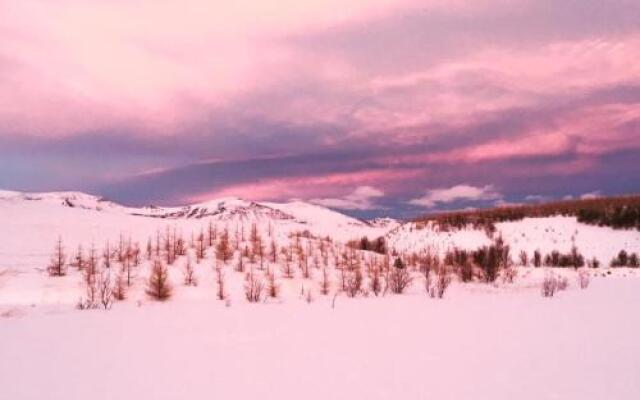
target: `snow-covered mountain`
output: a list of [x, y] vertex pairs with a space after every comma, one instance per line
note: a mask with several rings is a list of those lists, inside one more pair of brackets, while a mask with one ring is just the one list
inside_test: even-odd
[[175, 207], [159, 207], [155, 206], [135, 207], [124, 206], [100, 197], [80, 192], [56, 192], [34, 193], [11, 191], [0, 191], [0, 207], [15, 207], [19, 205], [41, 207], [55, 206], [144, 217], [160, 218], [170, 220], [194, 220], [211, 219], [231, 223], [285, 222], [302, 225], [311, 230], [318, 228], [325, 233], [339, 233], [339, 230], [346, 228], [350, 231], [362, 230], [365, 235], [387, 229], [386, 225], [362, 221], [324, 207], [300, 201], [282, 203], [249, 201], [234, 197], [214, 199], [204, 202]]
[[[391, 249], [400, 252], [419, 252], [427, 249], [442, 253], [454, 247], [473, 249], [490, 243], [492, 238], [482, 229], [441, 230], [431, 223], [402, 222], [389, 218], [379, 218], [369, 221], [363, 221], [321, 206], [300, 201], [283, 203], [250, 201], [233, 197], [221, 198], [179, 207], [127, 207], [94, 195], [78, 192], [31, 193], [11, 191], [0, 191], [0, 219], [3, 223], [4, 232], [10, 232], [4, 243], [22, 242], [8, 247], [30, 247], [24, 236], [39, 237], [48, 247], [58, 235], [67, 238], [73, 245], [89, 241], [99, 243], [116, 238], [122, 233], [141, 240], [166, 226], [176, 227], [186, 233], [200, 230], [210, 222], [228, 230], [249, 229], [254, 223], [263, 230], [268, 229], [285, 242], [292, 233], [307, 231], [316, 237], [328, 237], [343, 242], [365, 236], [371, 238], [385, 236]], [[573, 217], [527, 218], [523, 220], [496, 224], [496, 235], [502, 236], [511, 247], [515, 257], [521, 250], [530, 253], [539, 249], [543, 254], [555, 250], [566, 252], [574, 245], [588, 258], [595, 257], [606, 264], [621, 250], [640, 253], [640, 233], [636, 230], [619, 230], [582, 224]], [[46, 249], [33, 249], [31, 253], [40, 253]]]

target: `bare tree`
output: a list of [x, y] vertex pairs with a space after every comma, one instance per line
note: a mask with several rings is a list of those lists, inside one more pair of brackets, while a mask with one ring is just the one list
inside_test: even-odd
[[172, 265], [176, 258], [175, 253], [174, 238], [172, 234], [171, 229], [167, 225], [164, 240], [164, 246], [163, 244], [165, 255], [165, 261], [167, 265]]
[[258, 234], [258, 236], [255, 242], [254, 242], [252, 251], [253, 255], [258, 257], [260, 264], [259, 263], [260, 269], [261, 270], [265, 269], [264, 268], [265, 248], [265, 247], [261, 237]]
[[229, 243], [229, 232], [226, 228], [220, 236], [216, 249], [216, 255], [218, 259], [225, 263], [231, 258], [231, 251]]
[[259, 302], [262, 298], [262, 294], [264, 289], [264, 283], [258, 275], [253, 273], [253, 267], [250, 272], [245, 276], [245, 283], [244, 287], [246, 299], [250, 302], [253, 303]]
[[208, 247], [213, 247], [214, 243], [216, 239], [217, 233], [216, 227], [213, 224], [211, 219], [210, 218], [208, 225], [208, 230], [207, 241]]
[[98, 273], [98, 260], [96, 252], [96, 250], [93, 244], [92, 244], [89, 251], [87, 255], [87, 257], [84, 263], [85, 264], [85, 268], [88, 272], [90, 274], [94, 275]]
[[398, 294], [402, 294], [405, 290], [411, 283], [413, 279], [408, 269], [402, 261], [401, 258], [397, 258], [389, 274], [389, 279], [388, 283], [389, 287], [393, 293]]
[[376, 264], [369, 267], [369, 289], [373, 292], [376, 297], [383, 291], [382, 274], [381, 267]]
[[83, 249], [81, 245], [79, 245], [76, 253], [71, 264], [74, 267], [78, 270], [80, 270], [84, 268], [84, 258]]
[[425, 289], [427, 294], [430, 294], [431, 289], [432, 285], [432, 278], [433, 272], [438, 270], [441, 266], [440, 260], [437, 255], [432, 255], [430, 251], [428, 251], [427, 254], [422, 257], [420, 261], [420, 271], [424, 278], [425, 284]]
[[226, 296], [225, 282], [223, 269], [219, 267], [215, 269], [216, 278], [217, 290], [217, 296], [218, 300], [225, 300]]
[[272, 240], [270, 245], [270, 249], [269, 256], [271, 260], [272, 263], [276, 263], [277, 261], [277, 246], [275, 241], [273, 240]]
[[267, 295], [272, 298], [277, 298], [279, 294], [279, 285], [276, 279], [275, 271], [269, 270], [268, 270], [266, 275], [267, 279]]
[[129, 246], [129, 249], [124, 251], [122, 257], [120, 257], [122, 265], [121, 271], [126, 274], [126, 280], [127, 286], [132, 286], [132, 280], [134, 276], [134, 270], [133, 272], [134, 264], [134, 259], [132, 258], [133, 254]]
[[441, 265], [435, 270], [436, 274], [436, 278], [431, 287], [429, 291], [430, 296], [433, 298], [443, 299], [445, 293], [451, 282], [451, 276], [448, 267], [445, 265]]
[[183, 272], [184, 276], [184, 284], [187, 286], [197, 286], [198, 282], [193, 265], [192, 265], [190, 257], [187, 257]]
[[146, 256], [147, 260], [151, 260], [153, 253], [153, 248], [152, 243], [150, 237], [147, 242], [146, 249]]
[[126, 299], [126, 283], [124, 278], [122, 274], [120, 273], [116, 276], [115, 283], [114, 281], [112, 292], [113, 290], [113, 296], [116, 300], [121, 301]]
[[284, 249], [284, 258], [282, 266], [282, 272], [285, 278], [290, 279], [294, 278], [294, 272], [292, 266], [292, 254], [290, 250]]
[[362, 284], [363, 278], [361, 270], [358, 266], [349, 271], [346, 275], [346, 280], [345, 291], [348, 297], [354, 297], [358, 295], [362, 289]]
[[241, 273], [245, 271], [244, 256], [241, 252], [238, 257], [238, 261], [237, 261], [235, 269], [237, 272], [241, 272]]
[[146, 292], [153, 300], [164, 301], [170, 298], [172, 294], [172, 289], [168, 279], [168, 272], [166, 267], [161, 261], [156, 259], [153, 263], [150, 276], [148, 280]]
[[524, 250], [519, 253], [519, 257], [520, 265], [524, 267], [528, 266], [529, 265], [528, 254]]
[[113, 288], [111, 283], [110, 272], [109, 270], [106, 270], [99, 274], [98, 273], [98, 278], [97, 285], [100, 299], [100, 303], [105, 310], [110, 309], [114, 298]]
[[550, 272], [546, 274], [541, 286], [541, 293], [543, 297], [553, 297], [557, 289], [558, 281], [556, 277], [553, 273], [554, 272]]
[[176, 256], [185, 256], [187, 253], [187, 248], [186, 243], [182, 235], [177, 235], [174, 231], [174, 238], [175, 236], [174, 245], [174, 252]]
[[107, 241], [102, 255], [104, 268], [106, 269], [110, 269], [111, 267], [112, 256], [113, 256], [109, 241]]
[[589, 272], [586, 268], [582, 268], [578, 270], [578, 283], [581, 289], [585, 289], [589, 287], [590, 281], [590, 276]]
[[331, 287], [331, 283], [329, 278], [328, 267], [327, 269], [326, 267], [322, 269], [322, 278], [320, 282], [320, 293], [323, 295], [328, 295], [330, 291]]
[[47, 270], [50, 276], [62, 276], [66, 275], [66, 256], [61, 238], [58, 238], [54, 250], [51, 260], [47, 268]]
[[534, 267], [541, 267], [542, 263], [542, 255], [540, 251], [541, 250], [535, 250], [534, 252], [533, 261], [532, 259]]
[[503, 283], [508, 284], [512, 284], [515, 280], [517, 276], [517, 272], [516, 268], [512, 266], [508, 266], [502, 271], [502, 275]]
[[99, 288], [97, 274], [98, 276], [97, 269], [88, 264], [88, 268], [85, 268], [82, 273], [83, 275], [83, 282], [85, 286], [85, 299], [80, 301], [77, 308], [84, 309], [90, 309], [98, 307], [99, 295]]
[[196, 253], [196, 261], [198, 264], [205, 258], [206, 252], [206, 243], [204, 233], [201, 231], [197, 237], [196, 242], [195, 255]]
[[129, 239], [128, 253], [127, 253], [130, 260], [134, 267], [138, 267], [139, 266], [141, 261], [140, 258], [141, 250], [139, 244], [136, 242], [131, 245], [131, 241]]

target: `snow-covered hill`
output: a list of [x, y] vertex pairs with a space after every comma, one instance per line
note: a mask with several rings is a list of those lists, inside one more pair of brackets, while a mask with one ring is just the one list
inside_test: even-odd
[[[427, 281], [417, 266], [407, 264], [412, 281], [404, 293], [373, 292], [373, 271], [394, 270], [392, 257], [344, 246], [351, 239], [385, 237], [391, 254], [405, 255], [429, 250], [442, 253], [455, 247], [472, 250], [492, 242], [485, 230], [468, 229], [445, 231], [435, 226], [390, 220], [362, 221], [322, 207], [301, 202], [276, 203], [224, 198], [182, 207], [127, 207], [83, 193], [66, 192], [33, 194], [0, 191], [0, 398], [22, 399], [137, 398], [251, 398], [277, 392], [279, 398], [327, 399], [335, 397], [420, 399], [427, 393], [436, 398], [533, 398], [637, 399], [638, 314], [624, 310], [639, 300], [638, 269], [586, 270], [593, 281], [587, 291], [579, 288], [574, 269], [518, 268], [516, 282], [460, 282], [454, 272], [447, 272], [454, 282], [442, 301], [425, 294]], [[585, 225], [564, 216], [497, 224], [493, 237], [501, 234], [515, 258], [520, 251], [568, 251], [574, 244], [587, 257], [599, 257], [604, 267], [620, 249], [640, 253], [640, 233]], [[116, 286], [115, 280], [127, 275], [126, 296], [105, 313], [94, 308], [87, 312], [74, 310], [78, 304], [88, 304], [87, 255], [94, 247], [100, 269], [93, 279]], [[167, 281], [172, 288], [172, 297], [161, 305], [148, 295], [151, 266], [174, 250], [178, 237], [188, 249], [167, 266]], [[58, 237], [63, 240], [68, 262], [65, 276], [49, 276], [46, 269]], [[570, 284], [557, 301], [539, 296], [541, 283], [552, 272]], [[259, 305], [247, 301], [246, 293], [254, 276], [266, 283], [271, 275], [278, 295], [263, 295]], [[228, 233], [233, 251], [228, 261], [219, 260], [222, 231]], [[210, 228], [218, 234], [198, 260], [198, 236], [211, 237]], [[359, 280], [363, 288], [351, 297], [343, 287]], [[81, 245], [85, 260], [83, 269], [72, 265]], [[187, 265], [191, 265], [196, 284], [185, 282]], [[352, 385], [372, 378], [390, 385]], [[261, 238], [257, 247], [252, 237], [253, 226]], [[319, 378], [328, 384], [315, 391]], [[224, 289], [222, 300], [218, 294], [222, 278]]]
[[[380, 218], [370, 221], [363, 221], [324, 207], [300, 201], [284, 203], [249, 201], [233, 197], [216, 199], [181, 207], [127, 207], [99, 197], [79, 192], [28, 193], [11, 191], [0, 191], [0, 217], [5, 238], [0, 245], [0, 255], [5, 263], [45, 253], [59, 235], [73, 247], [82, 244], [100, 244], [109, 240], [113, 242], [123, 235], [142, 241], [168, 226], [179, 229], [185, 234], [196, 233], [210, 223], [229, 230], [248, 229], [254, 224], [284, 241], [293, 233], [306, 231], [317, 237], [328, 237], [343, 242], [367, 236], [370, 240], [384, 235], [391, 249], [402, 253], [429, 250], [442, 253], [455, 247], [471, 250], [489, 244], [492, 240], [484, 230], [470, 228], [459, 230], [442, 230], [432, 224], [405, 223], [389, 218]], [[543, 254], [556, 250], [567, 252], [575, 245], [587, 258], [597, 258], [605, 265], [622, 250], [640, 253], [640, 232], [636, 230], [619, 230], [582, 224], [572, 217], [551, 217], [547, 218], [528, 218], [521, 221], [498, 223], [493, 237], [502, 236], [516, 256], [521, 250], [530, 253], [539, 249]]]
[[[332, 245], [333, 262], [338, 262], [345, 242], [366, 237], [370, 239], [385, 236], [390, 252], [398, 254], [420, 253], [426, 250], [442, 255], [449, 249], [458, 248], [471, 250], [490, 244], [492, 240], [484, 230], [468, 229], [445, 231], [430, 224], [403, 223], [393, 220], [362, 221], [323, 207], [298, 201], [287, 203], [255, 202], [234, 198], [217, 199], [182, 207], [127, 207], [87, 194], [74, 192], [26, 193], [2, 191], [0, 195], [0, 285], [5, 287], [0, 293], [0, 303], [8, 303], [73, 301], [77, 295], [78, 280], [51, 282], [44, 271], [57, 238], [63, 239], [69, 258], [81, 245], [85, 252], [92, 246], [99, 252], [108, 244], [114, 246], [123, 240], [138, 244], [141, 249], [150, 242], [170, 231], [192, 242], [200, 232], [205, 232], [212, 227], [219, 232], [228, 231], [235, 241], [242, 241], [242, 246], [249, 246], [249, 233], [254, 225], [265, 241], [264, 245], [290, 246], [299, 234], [311, 238], [329, 238]], [[544, 255], [554, 250], [567, 252], [575, 245], [587, 259], [597, 258], [605, 268], [621, 249], [631, 253], [640, 253], [640, 232], [633, 230], [628, 231], [585, 225], [577, 222], [575, 218], [554, 217], [531, 219], [497, 224], [493, 237], [500, 235], [511, 248], [513, 260], [517, 262], [518, 254], [524, 250], [530, 258], [536, 249]], [[318, 246], [318, 242], [307, 238], [309, 246]], [[74, 289], [67, 297], [69, 284]], [[47, 290], [51, 285], [59, 286], [53, 290]]]

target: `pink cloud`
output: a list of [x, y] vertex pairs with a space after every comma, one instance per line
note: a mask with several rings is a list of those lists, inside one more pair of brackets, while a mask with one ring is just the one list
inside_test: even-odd
[[504, 197], [490, 185], [479, 187], [466, 184], [462, 184], [447, 188], [441, 188], [429, 190], [424, 196], [409, 201], [410, 204], [430, 208], [434, 207], [440, 204], [446, 204], [461, 200], [470, 201], [501, 200]]
[[64, 0], [51, 3], [28, 0], [18, 2], [2, 0], [0, 4], [0, 31], [3, 35], [0, 51], [0, 63], [9, 60], [12, 66], [4, 78], [0, 72], [3, 90], [0, 94], [0, 123], [14, 131], [44, 134], [65, 134], [84, 129], [95, 129], [110, 123], [132, 125], [137, 128], [165, 132], [194, 119], [193, 101], [222, 107], [233, 97], [271, 81], [270, 77], [284, 77], [296, 63], [296, 55], [274, 40], [277, 36], [303, 30], [321, 29], [338, 24], [366, 20], [407, 5], [407, 1], [376, 0], [341, 2], [336, 0], [286, 1], [256, 1], [243, 0], [226, 3], [203, 1], [190, 2], [188, 6], [179, 1], [86, 1]]
[[[207, 192], [186, 198], [184, 202], [191, 202], [204, 201], [211, 198], [228, 197], [239, 197], [254, 200], [284, 200], [296, 198], [308, 199], [332, 198], [347, 198], [354, 187], [369, 187], [373, 185], [384, 185], [389, 187], [392, 193], [394, 187], [404, 180], [424, 175], [422, 170], [416, 169], [414, 170], [375, 170], [301, 177], [269, 179], [245, 184], [232, 185], [216, 191]], [[355, 193], [360, 200], [363, 193], [361, 188], [361, 192]]]
[[342, 197], [334, 198], [321, 198], [308, 200], [312, 203], [327, 207], [348, 210], [371, 210], [383, 208], [383, 207], [375, 203], [377, 199], [384, 197], [384, 192], [371, 186], [359, 186], [350, 193]]

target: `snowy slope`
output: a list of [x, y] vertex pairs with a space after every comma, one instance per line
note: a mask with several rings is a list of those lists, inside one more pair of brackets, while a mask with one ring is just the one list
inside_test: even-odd
[[541, 298], [537, 291], [518, 293], [475, 293], [456, 286], [448, 298], [437, 302], [420, 295], [351, 299], [339, 298], [334, 309], [329, 298], [322, 298], [309, 305], [300, 300], [283, 305], [234, 303], [230, 308], [219, 302], [171, 301], [165, 304], [121, 305], [110, 311], [40, 313], [22, 317], [0, 318], [0, 398], [15, 400], [110, 400], [240, 399], [321, 400], [333, 399], [382, 400], [465, 399], [518, 400], [561, 399], [565, 400], [640, 399], [638, 376], [640, 368], [640, 313], [627, 310], [640, 302], [640, 280], [602, 278], [586, 291], [570, 291], [553, 300]]
[[[529, 218], [518, 221], [498, 223], [493, 237], [501, 236], [510, 247], [514, 258], [523, 250], [531, 257], [534, 251], [539, 250], [543, 255], [556, 250], [567, 254], [574, 244], [587, 259], [597, 258], [603, 266], [608, 266], [611, 260], [622, 250], [632, 253], [640, 253], [640, 230], [618, 230], [579, 223], [575, 217], [559, 217]], [[429, 249], [441, 254], [454, 247], [471, 250], [490, 244], [492, 240], [484, 230], [468, 228], [459, 230], [441, 230], [429, 223], [425, 226], [412, 223], [406, 223], [388, 233], [388, 243], [395, 249], [406, 252], [418, 252]]]
[[[371, 238], [386, 236], [390, 248], [400, 253], [420, 252], [428, 249], [441, 254], [454, 247], [472, 250], [492, 242], [484, 231], [471, 229], [442, 231], [431, 225], [420, 227], [413, 223], [400, 224], [395, 221], [383, 221], [365, 222], [322, 207], [301, 202], [281, 203], [261, 203], [232, 198], [217, 199], [184, 207], [161, 207], [129, 208], [84, 193], [63, 192], [35, 194], [14, 192], [0, 192], [0, 220], [2, 224], [0, 253], [0, 304], [61, 303], [69, 304], [77, 300], [80, 287], [78, 276], [73, 274], [56, 280], [48, 278], [45, 269], [57, 238], [61, 237], [70, 258], [80, 245], [85, 253], [93, 245], [99, 253], [108, 243], [113, 247], [122, 239], [139, 243], [142, 249], [149, 240], [169, 229], [182, 235], [188, 240], [203, 231], [211, 224], [219, 231], [228, 230], [230, 235], [248, 240], [249, 232], [254, 223], [265, 240], [265, 245], [287, 246], [292, 242], [294, 233], [308, 231], [316, 237], [329, 237], [339, 246], [332, 250], [336, 258], [342, 250], [338, 247], [347, 241], [367, 236]], [[605, 268], [621, 249], [640, 254], [640, 232], [619, 230], [580, 224], [573, 218], [553, 217], [497, 224], [498, 232], [511, 247], [514, 261], [520, 251], [526, 251], [530, 257], [536, 249], [545, 254], [555, 250], [566, 252], [574, 245], [589, 259], [596, 257]]]

